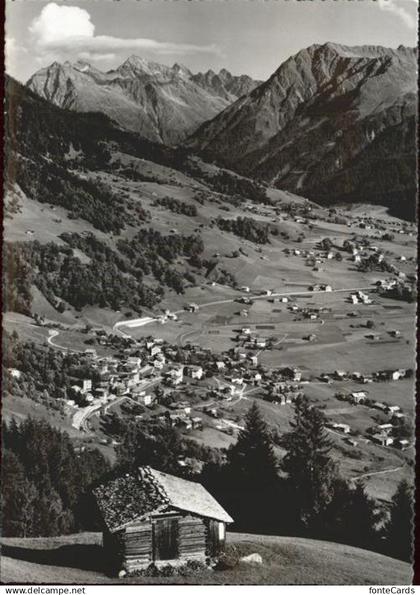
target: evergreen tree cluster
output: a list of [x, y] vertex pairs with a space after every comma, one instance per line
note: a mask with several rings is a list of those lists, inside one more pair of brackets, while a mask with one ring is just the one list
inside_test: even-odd
[[90, 513], [86, 508], [86, 502], [89, 486], [110, 470], [109, 464], [97, 449], [89, 449], [79, 454], [75, 452], [68, 435], [54, 428], [44, 421], [39, 421], [28, 418], [19, 425], [12, 421], [9, 425], [4, 424], [2, 428], [2, 466], [1, 470], [2, 488], [2, 531], [4, 536], [46, 536], [74, 532], [88, 526]]
[[155, 200], [155, 204], [162, 206], [170, 211], [178, 214], [182, 214], [187, 216], [194, 217], [198, 215], [197, 206], [189, 204], [175, 198], [167, 196]]
[[32, 303], [31, 282], [33, 272], [23, 253], [16, 244], [5, 242], [3, 245], [3, 276], [2, 312], [11, 311], [30, 316]]
[[[188, 269], [182, 272], [175, 265], [176, 258], [195, 259], [203, 252], [204, 246], [201, 237], [177, 235], [165, 236], [151, 229], [143, 229], [131, 239], [120, 239], [117, 243], [118, 251], [112, 249], [92, 234], [63, 233], [61, 237], [67, 245], [60, 245], [53, 243], [42, 244], [38, 241], [28, 242], [6, 243], [4, 249], [4, 293], [3, 308], [29, 315], [31, 311], [31, 284], [35, 285], [55, 308], [63, 310], [66, 302], [79, 310], [88, 305], [97, 305], [103, 308], [108, 307], [117, 310], [126, 307], [140, 313], [143, 306], [151, 308], [159, 302], [163, 294], [163, 286], [170, 287], [178, 293], [184, 293], [185, 280], [190, 282], [193, 278]], [[90, 259], [90, 263], [82, 263], [72, 250], [76, 248], [84, 252]], [[159, 283], [156, 287], [145, 281], [147, 275], [152, 275]]]
[[[119, 234], [128, 222], [132, 222], [133, 214], [127, 210], [127, 200], [111, 191], [109, 186], [96, 180], [91, 180], [83, 178], [66, 167], [51, 163], [43, 163], [17, 158], [14, 180], [28, 197], [39, 202], [63, 207], [69, 211], [69, 219], [82, 218], [89, 222], [96, 228], [104, 232], [113, 232]], [[139, 211], [137, 214], [138, 224], [146, 219], [145, 211]]]
[[384, 514], [373, 499], [368, 496], [362, 481], [348, 482], [341, 477], [331, 456], [332, 445], [326, 432], [325, 419], [322, 412], [310, 404], [306, 397], [299, 397], [295, 402], [295, 413], [290, 432], [280, 438], [280, 443], [286, 454], [280, 459], [275, 455], [273, 437], [256, 404], [252, 405], [245, 418], [245, 428], [239, 433], [237, 442], [227, 450], [225, 460], [221, 462], [210, 462], [204, 467], [201, 479], [203, 483], [226, 508], [235, 520], [234, 528], [244, 532], [296, 535], [345, 543], [362, 548], [375, 550], [409, 561], [411, 554], [412, 510], [412, 499], [408, 484], [401, 484], [393, 500], [389, 520], [385, 522]]
[[261, 184], [253, 180], [235, 174], [228, 170], [221, 170], [216, 173], [212, 171], [211, 176], [207, 176], [206, 180], [212, 188], [219, 192], [238, 198], [242, 203], [245, 198], [255, 203], [270, 204], [270, 200], [267, 196], [266, 188]]
[[270, 242], [269, 236], [270, 234], [270, 227], [269, 225], [252, 219], [248, 217], [238, 217], [235, 219], [225, 219], [219, 216], [216, 220], [216, 224], [221, 230], [231, 232], [238, 236], [249, 240], [258, 244], [266, 244]]
[[189, 458], [207, 462], [219, 461], [220, 457], [218, 450], [198, 443], [183, 437], [178, 429], [165, 422], [152, 420], [146, 424], [143, 419], [141, 424], [126, 421], [120, 418], [113, 428], [120, 443], [117, 448], [117, 468], [124, 469], [134, 469], [140, 466], [149, 465], [157, 469], [176, 475], [184, 474], [189, 475], [188, 467], [183, 470], [179, 464], [179, 459]]
[[[4, 271], [4, 275], [9, 275], [9, 270], [15, 271], [14, 262], [25, 262], [27, 267], [21, 267], [16, 271], [26, 275], [25, 281], [21, 276], [11, 278], [11, 286], [7, 287], [5, 307], [10, 310], [9, 300], [11, 295], [11, 305], [16, 304], [15, 295], [21, 296], [17, 306], [23, 303], [28, 311], [29, 305], [26, 300], [27, 288], [33, 283], [56, 309], [62, 309], [62, 299], [77, 309], [89, 305], [98, 305], [102, 307], [109, 307], [116, 310], [126, 306], [140, 313], [142, 306], [151, 307], [159, 301], [160, 293], [133, 277], [125, 274], [121, 266], [122, 259], [117, 259], [112, 251], [109, 252], [115, 257], [107, 259], [101, 258], [93, 259], [88, 263], [82, 263], [78, 257], [74, 256], [72, 248], [52, 243], [42, 244], [35, 240], [34, 242], [16, 243], [8, 247], [10, 257], [8, 262], [9, 268]], [[24, 291], [20, 293], [22, 286]]]

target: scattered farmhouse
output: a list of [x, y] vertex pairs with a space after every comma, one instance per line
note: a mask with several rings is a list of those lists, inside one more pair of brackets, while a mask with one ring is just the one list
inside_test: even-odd
[[392, 437], [391, 437], [386, 433], [380, 434], [382, 433], [377, 433], [379, 434], [374, 434], [372, 437], [372, 441], [373, 441], [382, 446], [389, 446], [393, 444], [394, 440]]

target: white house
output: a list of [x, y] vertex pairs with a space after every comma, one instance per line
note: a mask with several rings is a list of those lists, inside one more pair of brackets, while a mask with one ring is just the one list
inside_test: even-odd
[[194, 313], [198, 311], [199, 310], [199, 306], [195, 303], [191, 303], [187, 305], [185, 309], [190, 312]]
[[393, 425], [389, 423], [384, 423], [386, 424], [379, 424], [376, 429], [380, 432], [383, 433], [389, 434], [392, 430], [393, 429]]
[[364, 391], [356, 391], [351, 393], [351, 397], [354, 403], [358, 404], [363, 402], [366, 401], [367, 395], [368, 394]]
[[389, 446], [393, 444], [394, 440], [392, 437], [388, 436], [388, 434], [375, 434], [372, 436], [372, 440], [377, 443], [383, 446]]
[[148, 406], [152, 404], [153, 398], [151, 395], [147, 395], [147, 394], [140, 397], [140, 401], [146, 406]]
[[332, 426], [332, 428], [338, 431], [340, 431], [346, 434], [349, 433], [350, 433], [351, 428], [350, 427], [348, 424], [340, 423], [333, 423]]
[[126, 361], [126, 362], [129, 367], [136, 368], [140, 368], [141, 364], [141, 357], [129, 356]]
[[202, 377], [204, 373], [203, 368], [200, 366], [190, 366], [186, 368], [186, 374], [192, 378], [192, 379], [196, 379], [200, 380]]
[[256, 339], [255, 342], [256, 347], [261, 348], [265, 348], [267, 346], [267, 342], [266, 339], [260, 338], [261, 339]]
[[401, 411], [401, 409], [400, 407], [395, 405], [392, 405], [387, 408], [388, 413], [394, 414]]
[[407, 440], [405, 439], [401, 439], [397, 441], [397, 445], [401, 450], [405, 450], [405, 449], [409, 448], [410, 444], [411, 443]]

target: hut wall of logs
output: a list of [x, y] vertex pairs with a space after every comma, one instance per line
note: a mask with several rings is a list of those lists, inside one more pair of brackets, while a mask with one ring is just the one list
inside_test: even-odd
[[179, 565], [191, 560], [198, 560], [204, 562], [220, 553], [224, 546], [224, 523], [177, 511], [153, 516], [146, 520], [130, 524], [113, 534], [106, 529], [103, 534], [103, 544], [107, 558], [115, 567], [123, 568], [129, 572], [146, 568], [153, 562], [158, 566], [167, 564]]

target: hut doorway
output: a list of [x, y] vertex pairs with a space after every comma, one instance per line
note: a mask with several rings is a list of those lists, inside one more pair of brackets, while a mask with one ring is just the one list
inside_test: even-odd
[[153, 556], [154, 560], [172, 560], [178, 558], [178, 519], [172, 519], [160, 519], [155, 521], [153, 525]]

